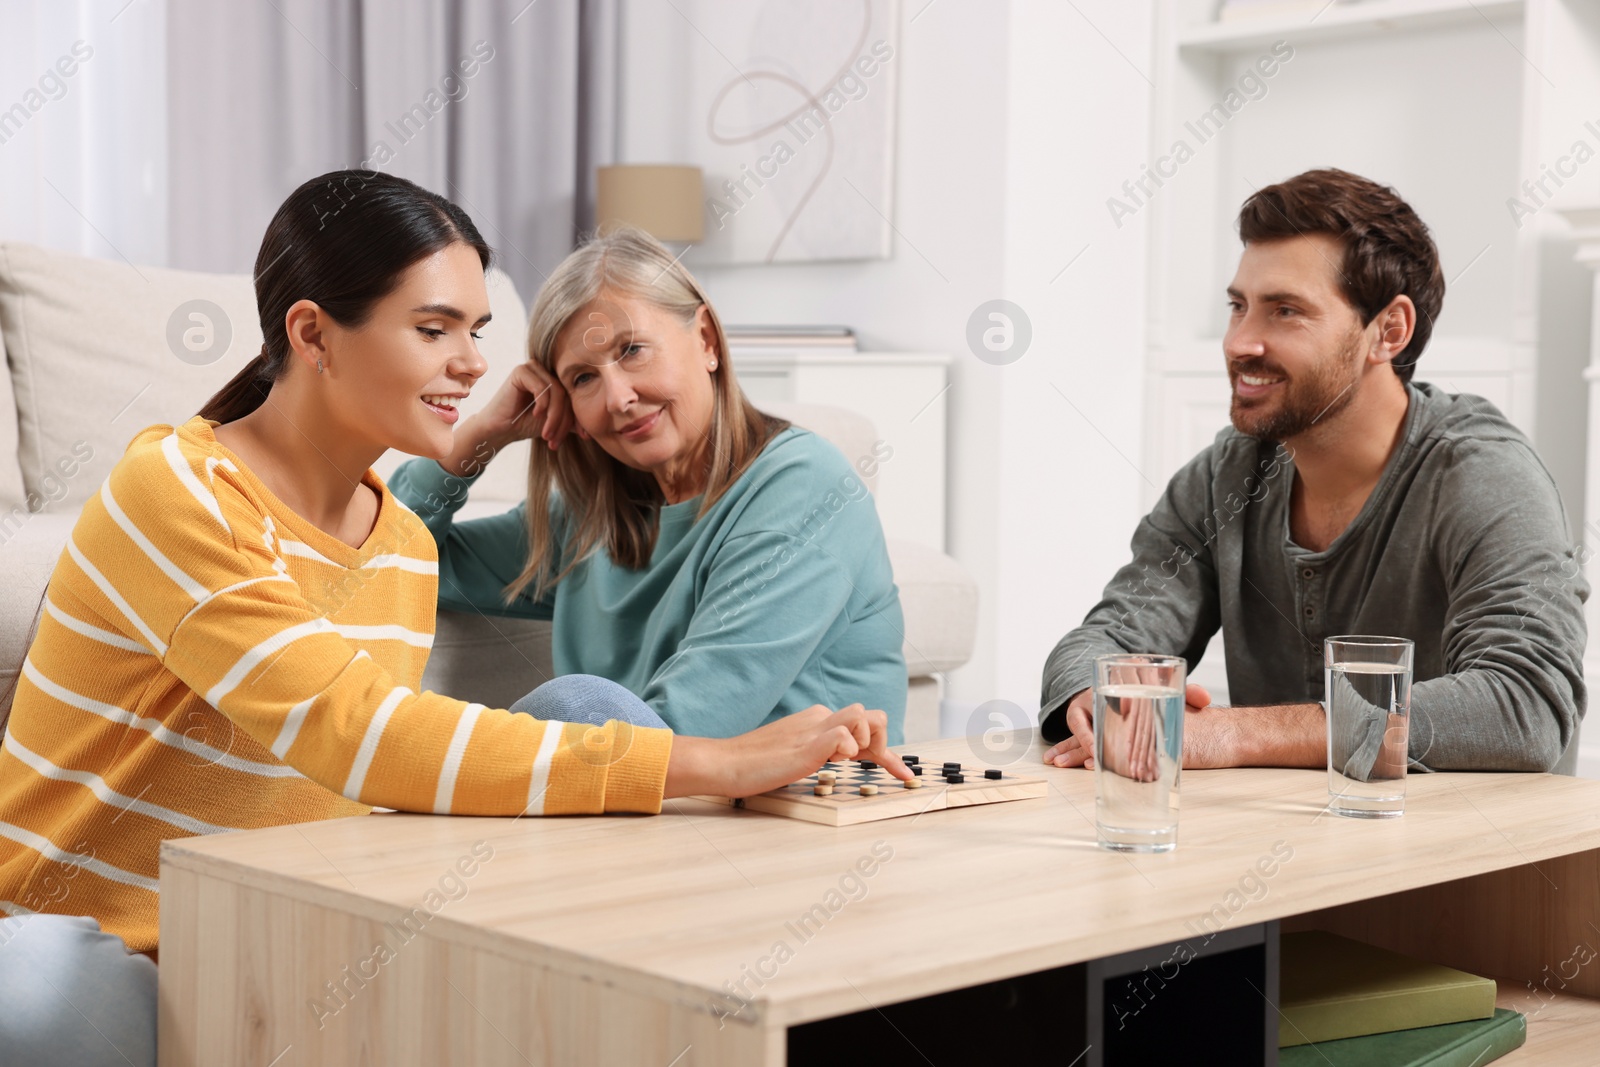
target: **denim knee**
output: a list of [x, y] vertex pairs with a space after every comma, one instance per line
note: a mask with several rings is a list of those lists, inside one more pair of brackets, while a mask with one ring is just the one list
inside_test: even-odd
[[71, 1064], [75, 1067], [156, 1067], [157, 967], [147, 956], [128, 952], [121, 938], [102, 931], [95, 918], [37, 913], [0, 920], [0, 1064]]
[[541, 719], [602, 725], [611, 719], [645, 727], [666, 728], [666, 723], [650, 707], [625, 687], [602, 677], [578, 674], [558, 677], [543, 684], [513, 704], [510, 711], [528, 714]]

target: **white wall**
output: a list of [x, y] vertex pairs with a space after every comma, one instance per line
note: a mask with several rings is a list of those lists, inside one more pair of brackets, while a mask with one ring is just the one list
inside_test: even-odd
[[1011, 7], [1004, 289], [1032, 319], [1033, 346], [1021, 360], [1004, 368], [999, 420], [1003, 428], [998, 457], [1000, 565], [996, 583], [995, 686], [992, 696], [1037, 709], [1041, 668], [1052, 646], [1095, 604], [1112, 572], [1127, 560], [1129, 539], [1141, 510], [1144, 359], [1146, 231], [1142, 214], [1115, 227], [1105, 203], [1148, 157], [1152, 5], [1106, 2], [1063, 5], [1046, 0], [1015, 0]]

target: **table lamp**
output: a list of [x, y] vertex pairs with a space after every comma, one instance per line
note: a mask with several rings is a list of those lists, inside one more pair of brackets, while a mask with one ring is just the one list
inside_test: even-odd
[[697, 166], [664, 164], [656, 165], [620, 164], [599, 167], [597, 173], [596, 225], [602, 233], [622, 224], [633, 224], [666, 244], [690, 244], [702, 241], [704, 234], [702, 171]]

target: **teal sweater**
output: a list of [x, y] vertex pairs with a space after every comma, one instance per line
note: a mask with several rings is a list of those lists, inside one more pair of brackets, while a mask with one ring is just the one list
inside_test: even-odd
[[[390, 490], [425, 521], [438, 544], [440, 608], [553, 620], [553, 663], [558, 674], [588, 673], [617, 681], [647, 702], [678, 734], [730, 737], [817, 703], [836, 708], [859, 702], [888, 713], [890, 743], [901, 744], [907, 688], [903, 616], [873, 498], [843, 456], [823, 438], [793, 427], [775, 436], [742, 476], [703, 518], [696, 519], [700, 497], [660, 508], [658, 539], [648, 567], [623, 569], [600, 548], [540, 600], [526, 592], [507, 605], [502, 590], [520, 573], [528, 555], [525, 504], [495, 517], [454, 522], [463, 484], [430, 460], [412, 460], [397, 470]], [[565, 561], [567, 522], [558, 498], [548, 506]]]

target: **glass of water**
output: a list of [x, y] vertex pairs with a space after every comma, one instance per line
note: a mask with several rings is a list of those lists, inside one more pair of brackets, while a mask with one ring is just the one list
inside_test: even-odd
[[1377, 636], [1342, 636], [1325, 639], [1325, 702], [1328, 744], [1329, 809], [1339, 815], [1363, 818], [1397, 817], [1403, 814], [1408, 756], [1409, 711], [1414, 649], [1412, 640]]
[[1094, 697], [1094, 748], [1097, 834], [1100, 846], [1117, 852], [1165, 852], [1174, 848], [1177, 842], [1179, 773], [1182, 761], [1182, 730], [1185, 705], [1186, 661], [1180, 657], [1140, 654], [1120, 654], [1097, 657]]

